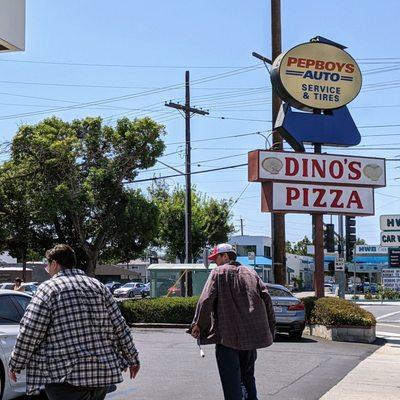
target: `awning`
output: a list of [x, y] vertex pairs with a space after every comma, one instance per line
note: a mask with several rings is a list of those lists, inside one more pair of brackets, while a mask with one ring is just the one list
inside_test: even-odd
[[272, 260], [266, 257], [262, 256], [257, 256], [256, 255], [255, 260], [251, 260], [246, 256], [238, 256], [236, 260], [242, 264], [249, 266], [255, 266], [253, 265], [259, 266], [263, 266], [270, 267], [272, 264]]

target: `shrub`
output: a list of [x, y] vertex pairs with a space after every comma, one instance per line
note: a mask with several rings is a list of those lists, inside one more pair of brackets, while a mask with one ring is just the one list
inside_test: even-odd
[[193, 319], [198, 297], [184, 298], [168, 298], [164, 297], [162, 298], [131, 300], [124, 301], [119, 303], [122, 314], [128, 323], [167, 323], [190, 324]]
[[365, 299], [368, 300], [369, 300], [373, 299], [373, 295], [369, 292], [368, 291], [365, 295]]
[[370, 327], [376, 325], [375, 317], [369, 312], [363, 309], [350, 301], [338, 298], [321, 298], [316, 301], [313, 311], [310, 316], [310, 322], [313, 324], [319, 324], [328, 326], [341, 325], [350, 325]]

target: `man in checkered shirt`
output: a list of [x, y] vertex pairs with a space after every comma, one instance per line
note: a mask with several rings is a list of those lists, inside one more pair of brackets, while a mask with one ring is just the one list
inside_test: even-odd
[[105, 398], [108, 387], [123, 381], [121, 371], [129, 367], [131, 380], [136, 377], [140, 367], [138, 353], [135, 347], [131, 333], [122, 316], [116, 303], [108, 289], [96, 279], [88, 277], [83, 271], [76, 268], [76, 257], [71, 247], [61, 244], [46, 252], [47, 265], [46, 269], [52, 278], [40, 285], [21, 320], [20, 331], [9, 364], [10, 378], [15, 381], [20, 370], [27, 369], [27, 394], [33, 394], [44, 387], [49, 400], [78, 400], [82, 399], [101, 400]]

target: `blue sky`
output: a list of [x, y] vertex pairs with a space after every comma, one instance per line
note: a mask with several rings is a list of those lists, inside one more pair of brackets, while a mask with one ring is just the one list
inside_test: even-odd
[[[262, 136], [255, 134], [233, 138], [217, 139], [226, 136], [268, 131], [271, 127], [271, 87], [267, 71], [250, 53], [256, 51], [270, 57], [270, 24], [269, 1], [205, 0], [201, 2], [149, 0], [145, 2], [131, 1], [65, 1], [27, 0], [26, 52], [0, 54], [0, 141], [10, 140], [22, 123], [34, 123], [52, 114], [68, 120], [89, 115], [101, 115], [107, 123], [113, 124], [118, 116], [126, 115], [133, 117], [149, 115], [166, 126], [167, 156], [160, 158], [163, 162], [183, 169], [184, 120], [177, 111], [164, 106], [165, 100], [184, 101], [184, 70], [190, 69], [192, 84], [192, 105], [211, 110], [208, 117], [195, 116], [192, 120], [193, 171], [245, 163], [248, 151], [265, 146]], [[400, 155], [400, 116], [400, 46], [398, 40], [398, 21], [400, 2], [393, 0], [377, 3], [371, 0], [324, 1], [282, 0], [282, 49], [286, 50], [317, 35], [321, 35], [348, 46], [348, 51], [359, 63], [364, 75], [362, 92], [349, 106], [355, 121], [361, 127], [362, 143], [354, 149], [323, 148], [333, 153], [395, 158]], [[238, 228], [243, 217], [245, 234], [270, 235], [270, 214], [260, 213], [260, 184], [252, 183], [247, 188], [247, 167], [194, 175], [192, 180], [200, 192], [219, 198], [239, 199], [232, 209], [234, 223]], [[357, 218], [358, 234], [372, 244], [379, 243], [379, 215], [400, 213], [400, 168], [400, 162], [387, 162], [387, 187], [375, 191], [375, 217]], [[307, 215], [287, 215], [287, 240], [298, 241], [305, 235], [311, 236], [311, 217]], [[123, 101], [109, 101], [101, 105], [48, 113], [48, 110], [111, 98], [119, 96], [131, 96]], [[152, 170], [141, 173], [140, 178], [174, 173], [158, 163]], [[168, 184], [183, 183], [182, 178], [167, 179]], [[146, 183], [133, 185], [146, 190]], [[173, 85], [175, 89], [164, 89]]]

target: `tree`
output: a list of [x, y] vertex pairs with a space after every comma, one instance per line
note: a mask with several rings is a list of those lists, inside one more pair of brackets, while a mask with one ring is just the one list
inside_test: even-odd
[[[217, 200], [198, 193], [194, 186], [192, 189], [192, 253], [194, 257], [198, 256], [202, 248], [208, 245], [227, 241], [229, 235], [234, 231], [234, 227], [230, 220], [230, 209], [231, 201], [227, 200]], [[182, 263], [185, 258], [185, 189], [180, 186], [175, 186], [171, 192], [164, 184], [160, 183], [153, 186], [150, 191], [152, 198], [156, 203], [160, 211], [160, 224], [159, 233], [156, 241], [158, 245], [166, 248], [167, 254], [171, 260], [178, 258]]]
[[28, 259], [28, 255], [35, 251], [39, 251], [52, 241], [48, 239], [49, 233], [46, 227], [41, 225], [35, 213], [32, 213], [32, 198], [29, 194], [28, 188], [25, 182], [12, 179], [12, 172], [15, 166], [10, 162], [0, 167], [0, 251], [8, 250], [11, 256], [16, 257], [18, 261], [22, 263], [23, 267], [22, 278], [26, 279], [26, 263]]
[[293, 244], [291, 251], [292, 254], [305, 255], [307, 255], [307, 247], [308, 245], [312, 245], [312, 242], [308, 238], [307, 236], [303, 236], [305, 237], [301, 240]]
[[[75, 246], [81, 263], [88, 274], [93, 275], [98, 258], [104, 253], [105, 258], [112, 248], [113, 254], [124, 258], [137, 252], [141, 252], [147, 245], [157, 222], [157, 217], [154, 205], [143, 196], [140, 191], [127, 188], [128, 182], [133, 182], [139, 171], [152, 167], [165, 148], [161, 137], [164, 133], [164, 127], [147, 118], [131, 120], [125, 118], [118, 120], [115, 127], [104, 125], [101, 118], [87, 118], [69, 122], [53, 117], [34, 125], [25, 125], [20, 128], [12, 143], [11, 150], [11, 161], [6, 164], [10, 169], [10, 177], [19, 185], [25, 184], [31, 198], [29, 207], [31, 215], [36, 214], [42, 222], [51, 229], [54, 242], [65, 242]], [[147, 216], [154, 218], [151, 223], [126, 227], [128, 223]], [[131, 233], [135, 234], [130, 241]]]

